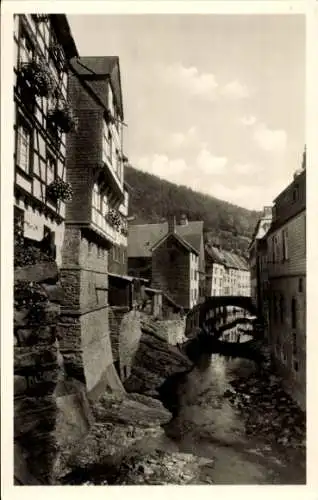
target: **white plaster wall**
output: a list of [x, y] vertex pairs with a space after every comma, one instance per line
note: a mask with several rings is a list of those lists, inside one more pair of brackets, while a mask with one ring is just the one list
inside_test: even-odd
[[57, 265], [60, 267], [62, 263], [62, 256], [61, 252], [64, 239], [64, 233], [65, 227], [63, 222], [59, 224], [51, 219], [42, 214], [37, 210], [30, 207], [31, 206], [26, 207], [24, 203], [20, 200], [15, 204], [24, 211], [25, 222], [24, 227], [24, 236], [28, 238], [32, 239], [36, 241], [40, 241], [43, 239], [44, 231], [44, 226], [47, 226], [50, 230], [55, 232], [56, 256]]

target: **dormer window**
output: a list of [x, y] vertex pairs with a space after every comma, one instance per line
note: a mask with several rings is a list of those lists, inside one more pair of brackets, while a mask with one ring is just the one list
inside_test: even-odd
[[293, 190], [292, 196], [293, 202], [294, 202], [298, 201], [299, 195], [299, 187], [300, 186], [296, 185]]

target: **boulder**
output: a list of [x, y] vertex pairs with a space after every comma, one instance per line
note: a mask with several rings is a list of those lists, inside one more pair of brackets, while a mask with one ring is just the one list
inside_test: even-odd
[[160, 425], [167, 423], [171, 419], [171, 415], [159, 401], [155, 401], [150, 398], [134, 394], [132, 396], [121, 394], [106, 394], [92, 408], [95, 422], [87, 436], [82, 439], [70, 452], [65, 463], [64, 472], [68, 471], [67, 476], [60, 480], [65, 484], [71, 484], [77, 474], [83, 480], [92, 476], [97, 468], [101, 466], [105, 469], [120, 463], [130, 449], [143, 440], [158, 439], [164, 432]]
[[142, 322], [142, 334], [137, 351], [133, 360], [131, 370], [131, 376], [124, 382], [125, 389], [129, 392], [148, 394], [154, 394], [166, 379], [173, 374], [185, 372], [193, 366], [191, 362], [177, 347], [171, 346], [165, 341], [161, 339], [156, 328], [154, 321], [150, 326]]

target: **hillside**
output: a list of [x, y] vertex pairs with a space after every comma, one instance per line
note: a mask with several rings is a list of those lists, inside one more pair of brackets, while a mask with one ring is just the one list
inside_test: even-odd
[[128, 165], [125, 169], [125, 179], [131, 188], [129, 206], [129, 215], [135, 217], [131, 224], [158, 222], [167, 217], [168, 213], [174, 213], [178, 219], [183, 213], [187, 214], [189, 220], [203, 220], [207, 237], [219, 243], [226, 249], [234, 249], [245, 253], [260, 213], [248, 210], [193, 190], [183, 186], [179, 186], [150, 174], [140, 171]]

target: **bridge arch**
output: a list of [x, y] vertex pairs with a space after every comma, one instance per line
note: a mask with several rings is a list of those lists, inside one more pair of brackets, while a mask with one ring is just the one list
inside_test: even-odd
[[210, 322], [214, 321], [217, 315], [222, 315], [222, 308], [233, 306], [248, 312], [257, 317], [257, 310], [250, 297], [242, 296], [212, 296], [205, 298], [204, 302], [198, 304], [191, 309], [187, 314], [186, 329], [186, 335], [189, 335], [197, 329], [201, 329]]

